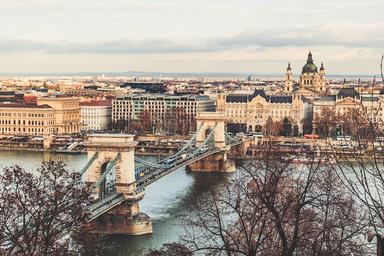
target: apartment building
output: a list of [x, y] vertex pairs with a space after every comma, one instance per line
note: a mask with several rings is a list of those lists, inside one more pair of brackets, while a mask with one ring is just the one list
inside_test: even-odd
[[[321, 116], [321, 114], [324, 109], [328, 109], [339, 115], [343, 115], [352, 109], [359, 109], [363, 111], [370, 117], [372, 118], [372, 121], [379, 123], [382, 128], [384, 121], [384, 90], [380, 91], [380, 93], [368, 94], [362, 94], [358, 92], [355, 88], [350, 87], [346, 87], [339, 90], [337, 94], [316, 98], [313, 103], [313, 111], [314, 117]], [[313, 121], [313, 126], [315, 130], [317, 125], [315, 117]]]
[[0, 135], [18, 135], [41, 136], [49, 134], [53, 134], [55, 130], [55, 110], [51, 107], [47, 105], [26, 104], [18, 103], [2, 103], [0, 106]]
[[99, 131], [106, 130], [111, 127], [112, 119], [112, 101], [108, 100], [100, 100], [97, 101], [80, 102], [80, 110], [81, 130], [88, 131]]
[[37, 98], [37, 105], [47, 105], [54, 109], [55, 113], [55, 134], [69, 134], [76, 133], [80, 132], [80, 113], [79, 98], [75, 97], [49, 96], [51, 97]]
[[112, 121], [116, 122], [120, 120], [135, 120], [139, 119], [140, 115], [143, 111], [147, 111], [157, 120], [163, 120], [166, 116], [167, 111], [174, 109], [181, 109], [187, 116], [194, 117], [198, 112], [211, 111], [215, 111], [215, 102], [205, 95], [184, 95], [180, 96], [159, 94], [138, 94], [134, 95], [123, 95], [116, 98], [112, 103]]

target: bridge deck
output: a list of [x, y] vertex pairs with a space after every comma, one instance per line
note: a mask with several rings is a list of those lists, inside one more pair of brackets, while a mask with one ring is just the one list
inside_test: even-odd
[[90, 213], [89, 220], [87, 221], [91, 221], [95, 219], [101, 215], [124, 202], [125, 200], [124, 194], [120, 193], [115, 193], [111, 195], [96, 202], [92, 205], [89, 208]]
[[216, 148], [212, 150], [196, 156], [192, 158], [181, 159], [184, 161], [177, 162], [177, 164], [172, 166], [168, 168], [153, 170], [149, 175], [145, 176], [137, 181], [137, 185], [138, 189], [140, 189], [151, 184], [162, 177], [178, 169], [186, 166], [194, 162], [204, 158], [222, 151], [222, 149], [220, 149]]

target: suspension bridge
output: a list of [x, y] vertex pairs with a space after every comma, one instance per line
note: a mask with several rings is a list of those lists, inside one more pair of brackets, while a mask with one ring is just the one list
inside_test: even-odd
[[226, 172], [234, 170], [234, 164], [226, 158], [230, 148], [243, 144], [245, 139], [225, 133], [224, 113], [206, 112], [196, 115], [197, 129], [192, 137], [178, 152], [173, 155], [155, 162], [148, 162], [134, 155], [135, 142], [132, 135], [99, 134], [89, 136], [87, 147], [89, 161], [81, 171], [84, 181], [92, 186], [96, 200], [89, 208], [90, 213], [89, 220], [90, 225], [96, 232], [105, 233], [117, 233], [138, 235], [152, 232], [151, 219], [145, 214], [140, 212], [138, 203], [144, 196], [145, 188], [162, 177], [185, 166], [192, 171], [222, 171]]

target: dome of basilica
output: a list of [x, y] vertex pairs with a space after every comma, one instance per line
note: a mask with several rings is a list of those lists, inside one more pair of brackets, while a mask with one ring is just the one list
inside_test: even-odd
[[303, 67], [302, 69], [302, 73], [316, 73], [318, 72], [317, 67], [313, 62], [312, 56], [311, 52], [309, 52], [307, 62]]

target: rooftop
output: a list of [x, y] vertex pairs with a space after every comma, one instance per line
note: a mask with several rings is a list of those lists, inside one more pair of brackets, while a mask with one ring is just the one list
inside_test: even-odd
[[112, 106], [112, 101], [110, 100], [92, 100], [94, 101], [89, 101], [79, 102], [80, 106]]
[[186, 95], [173, 95], [155, 94], [151, 94], [147, 93], [145, 94], [134, 94], [122, 95], [117, 97], [116, 100], [167, 100], [165, 99], [172, 100], [197, 101], [210, 100], [209, 96], [205, 95], [188, 94]]
[[360, 94], [353, 88], [343, 88], [338, 92], [337, 96], [340, 100], [340, 98], [345, 98], [349, 97], [354, 98], [359, 98], [360, 96]]
[[0, 103], [0, 108], [22, 108], [39, 109], [51, 109], [51, 107], [45, 104], [41, 105], [34, 104], [30, 104], [14, 103]]
[[[228, 95], [226, 98], [226, 102], [233, 103], [246, 103], [252, 101], [252, 99], [258, 96], [260, 96], [266, 100], [266, 101], [270, 101], [272, 103], [292, 103], [292, 96], [288, 95], [266, 95], [265, 91], [263, 90], [255, 90], [253, 94], [236, 94]], [[302, 99], [304, 100], [303, 96]]]

